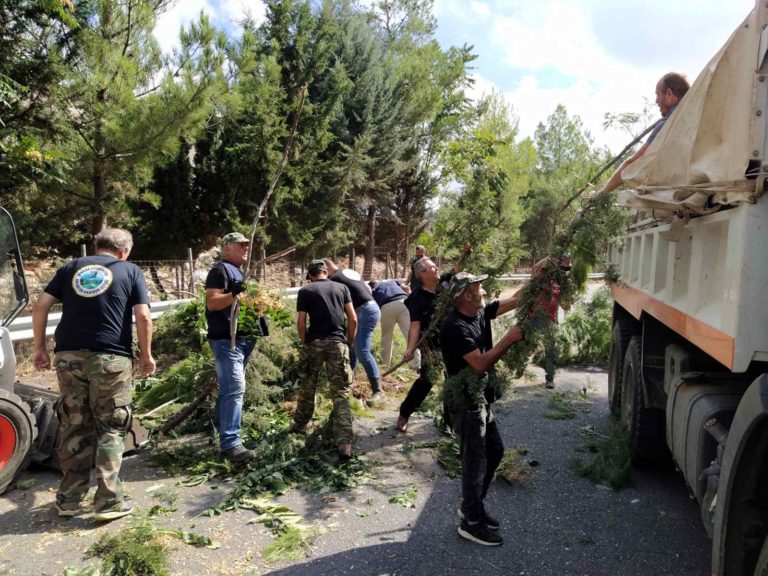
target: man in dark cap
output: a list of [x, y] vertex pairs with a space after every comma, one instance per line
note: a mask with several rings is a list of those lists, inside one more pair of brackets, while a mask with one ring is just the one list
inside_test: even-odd
[[[320, 370], [325, 366], [333, 398], [333, 430], [340, 460], [351, 459], [353, 437], [351, 409], [349, 403], [349, 391], [352, 381], [352, 373], [350, 365], [350, 348], [354, 342], [357, 326], [357, 320], [349, 288], [343, 284], [329, 281], [327, 264], [322, 260], [312, 260], [307, 267], [307, 277], [312, 283], [301, 288], [297, 297], [297, 327], [299, 338], [303, 345], [300, 362], [297, 405], [292, 426], [294, 432], [304, 432], [313, 414]], [[344, 323], [345, 316], [347, 320], [346, 329]]]
[[255, 458], [255, 452], [244, 447], [240, 436], [243, 398], [245, 387], [245, 367], [256, 342], [244, 337], [239, 332], [236, 336], [234, 349], [231, 341], [230, 324], [233, 305], [245, 288], [242, 266], [246, 263], [249, 241], [242, 233], [234, 232], [224, 236], [221, 243], [221, 259], [210, 271], [206, 279], [206, 318], [208, 326], [208, 339], [214, 356], [219, 392], [215, 409], [214, 422], [220, 435], [220, 448], [222, 456], [233, 462], [241, 462]]
[[522, 329], [513, 325], [495, 346], [492, 342], [491, 320], [517, 307], [521, 291], [506, 299], [493, 301], [486, 306], [481, 283], [488, 275], [475, 276], [467, 272], [459, 272], [451, 281], [448, 288], [456, 308], [445, 318], [440, 331], [440, 345], [448, 380], [467, 368], [471, 369], [477, 377], [486, 380], [486, 385], [482, 399], [472, 398], [464, 391], [462, 400], [458, 402], [445, 398], [450, 424], [460, 442], [460, 452], [462, 463], [462, 502], [458, 513], [462, 519], [458, 532], [461, 537], [481, 545], [494, 546], [502, 544], [503, 538], [498, 534], [499, 522], [486, 512], [483, 501], [504, 452], [502, 440], [490, 404], [496, 400], [493, 382], [495, 378], [493, 367], [513, 344], [523, 339]]

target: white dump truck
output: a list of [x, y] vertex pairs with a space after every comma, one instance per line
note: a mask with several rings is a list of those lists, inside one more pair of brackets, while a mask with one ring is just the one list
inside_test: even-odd
[[748, 17], [703, 70], [644, 156], [621, 173], [629, 188], [620, 194], [620, 202], [638, 212], [620, 249], [612, 250], [611, 259], [621, 278], [613, 287], [614, 308], [609, 380], [609, 408], [629, 426], [633, 458], [638, 464], [671, 455], [700, 506], [704, 524], [712, 539], [712, 576], [768, 576], [768, 195], [764, 195], [768, 164], [768, 2], [759, 0]]

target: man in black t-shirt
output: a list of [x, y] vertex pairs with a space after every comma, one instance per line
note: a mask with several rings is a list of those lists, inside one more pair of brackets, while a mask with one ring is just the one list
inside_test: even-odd
[[[297, 405], [291, 429], [295, 432], [304, 432], [314, 412], [315, 398], [320, 370], [325, 366], [333, 398], [333, 430], [340, 460], [349, 460], [352, 456], [352, 418], [349, 402], [349, 388], [352, 382], [352, 372], [350, 366], [350, 347], [354, 341], [357, 327], [357, 320], [349, 288], [343, 284], [328, 280], [328, 270], [324, 260], [312, 260], [308, 266], [307, 276], [311, 283], [301, 288], [297, 297], [297, 327], [299, 338], [303, 345], [300, 362]], [[347, 320], [346, 331], [344, 324], [345, 316]]]
[[[421, 363], [418, 377], [414, 382], [400, 407], [396, 428], [401, 432], [405, 432], [411, 415], [421, 404], [432, 389], [434, 373], [440, 363], [437, 358], [439, 326], [432, 326], [432, 322], [437, 294], [442, 287], [447, 285], [452, 275], [460, 271], [463, 257], [454, 264], [452, 272], [440, 275], [438, 267], [432, 260], [425, 256], [413, 263], [414, 274], [419, 280], [420, 286], [410, 294], [405, 303], [410, 315], [410, 323], [404, 361], [412, 361], [423, 335], [432, 329], [421, 345]], [[463, 247], [462, 254], [467, 255], [472, 251], [471, 246], [466, 242]]]
[[74, 517], [89, 488], [92, 463], [97, 469], [97, 489], [94, 499], [95, 519], [101, 521], [113, 520], [131, 513], [134, 507], [123, 499], [122, 483], [119, 478], [125, 435], [131, 423], [132, 382], [132, 313], [135, 317], [140, 351], [140, 372], [143, 377], [155, 372], [155, 363], [151, 352], [152, 326], [147, 289], [142, 272], [136, 265], [126, 262], [133, 244], [131, 233], [118, 229], [105, 229], [95, 237], [96, 255], [75, 259], [62, 266], [37, 300], [33, 309], [33, 328], [35, 345], [34, 364], [38, 370], [50, 369], [51, 361], [46, 345], [46, 326], [51, 305], [62, 302], [62, 318], [55, 332], [55, 365], [62, 399], [58, 411], [60, 430], [59, 456], [63, 477], [57, 494], [55, 507], [60, 517]]
[[245, 368], [255, 345], [253, 339], [245, 338], [239, 331], [236, 335], [234, 349], [231, 341], [230, 322], [233, 306], [245, 288], [243, 281], [244, 277], [241, 267], [246, 263], [249, 243], [249, 239], [240, 233], [235, 232], [224, 235], [221, 245], [221, 259], [209, 272], [205, 282], [206, 298], [206, 317], [208, 328], [208, 340], [214, 356], [216, 373], [219, 391], [214, 412], [214, 423], [219, 433], [221, 455], [232, 462], [242, 462], [256, 458], [255, 452], [244, 447], [240, 436], [243, 398], [245, 389]]
[[[485, 511], [483, 501], [504, 452], [503, 444], [489, 404], [496, 399], [492, 388], [485, 388], [484, 401], [478, 402], [464, 393], [464, 400], [457, 404], [445, 402], [450, 424], [459, 440], [462, 463], [462, 500], [460, 515], [463, 520], [457, 531], [464, 538], [483, 545], [500, 545], [504, 540], [496, 533], [500, 523]], [[494, 347], [492, 338], [491, 320], [517, 307], [521, 292], [516, 292], [512, 297], [485, 305], [481, 283], [487, 276], [474, 276], [466, 272], [460, 272], [452, 280], [449, 286], [450, 295], [454, 298], [455, 308], [446, 318], [440, 330], [440, 343], [443, 359], [449, 380], [468, 367], [479, 377], [488, 380], [493, 366], [510, 346], [523, 338], [522, 330], [514, 325]]]
[[371, 345], [374, 331], [381, 318], [381, 311], [374, 299], [369, 285], [363, 281], [356, 271], [349, 269], [340, 269], [330, 258], [323, 258], [329, 274], [328, 279], [342, 284], [349, 288], [357, 319], [357, 330], [352, 348], [351, 367], [353, 373], [359, 360], [365, 371], [371, 386], [372, 395], [369, 401], [370, 405], [384, 401], [384, 394], [380, 382], [380, 374], [377, 362], [371, 351]]

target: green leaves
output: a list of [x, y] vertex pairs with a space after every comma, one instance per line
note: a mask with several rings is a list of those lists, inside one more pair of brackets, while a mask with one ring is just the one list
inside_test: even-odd
[[404, 507], [409, 508], [415, 508], [415, 501], [419, 488], [418, 484], [414, 484], [412, 488], [407, 491], [393, 496], [389, 498], [388, 503], [399, 504]]

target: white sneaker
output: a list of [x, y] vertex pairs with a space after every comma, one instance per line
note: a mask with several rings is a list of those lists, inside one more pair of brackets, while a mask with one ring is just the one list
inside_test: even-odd
[[380, 390], [372, 395], [368, 400], [367, 403], [370, 407], [384, 402], [386, 398], [385, 392]]
[[59, 517], [66, 518], [73, 517], [77, 515], [79, 511], [79, 507], [72, 509], [66, 509], [61, 507], [58, 502], [55, 505], [55, 509]]
[[117, 507], [95, 513], [94, 518], [97, 521], [110, 521], [132, 514], [134, 509], [133, 504], [125, 501], [122, 501]]

